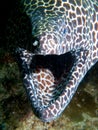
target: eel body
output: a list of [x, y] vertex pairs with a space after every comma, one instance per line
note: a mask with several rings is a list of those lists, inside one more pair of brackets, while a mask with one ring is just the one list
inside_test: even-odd
[[57, 118], [64, 110], [67, 106], [71, 100], [77, 89], [77, 88], [87, 72], [98, 60], [98, 0], [21, 0], [21, 2], [24, 6], [24, 11], [30, 19], [32, 27], [32, 44], [36, 49], [30, 52], [29, 51], [19, 47], [15, 50], [20, 63], [22, 69], [23, 77], [23, 82], [32, 106], [34, 112], [41, 120], [45, 122], [49, 122]]

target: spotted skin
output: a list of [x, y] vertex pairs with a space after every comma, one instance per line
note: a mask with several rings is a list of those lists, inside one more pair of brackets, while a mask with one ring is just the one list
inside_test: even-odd
[[[77, 89], [77, 88], [87, 72], [98, 60], [98, 4], [97, 0], [21, 0], [21, 3], [24, 4], [24, 10], [29, 17], [31, 21], [32, 25], [32, 36], [39, 40], [31, 44], [37, 46], [36, 42], [40, 44], [39, 45], [34, 53], [28, 51], [21, 48], [17, 48], [16, 52], [20, 58], [21, 64], [23, 71], [23, 82], [32, 105], [35, 113], [41, 120], [45, 122], [49, 122], [57, 118], [63, 111], [67, 106], [71, 100]], [[60, 55], [65, 54], [69, 51], [75, 59], [74, 63], [66, 79], [64, 74], [57, 80], [50, 69], [46, 68], [39, 67], [36, 69], [32, 69], [34, 68], [30, 65], [34, 62], [33, 58], [37, 55], [47, 56], [45, 55]]]

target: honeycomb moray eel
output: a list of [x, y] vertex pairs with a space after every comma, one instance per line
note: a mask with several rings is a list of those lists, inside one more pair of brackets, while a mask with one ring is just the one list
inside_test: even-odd
[[22, 71], [23, 77], [23, 81], [26, 91], [31, 103], [34, 112], [36, 116], [40, 118], [44, 122], [49, 122], [59, 117], [60, 115], [68, 105], [76, 91], [79, 84], [85, 75], [88, 71], [98, 60], [98, 0], [21, 0], [21, 2], [24, 6], [24, 11], [30, 19], [32, 27], [32, 36], [34, 39], [31, 45], [36, 48], [34, 52], [33, 51], [29, 51], [23, 48], [17, 47], [16, 52], [17, 57]]

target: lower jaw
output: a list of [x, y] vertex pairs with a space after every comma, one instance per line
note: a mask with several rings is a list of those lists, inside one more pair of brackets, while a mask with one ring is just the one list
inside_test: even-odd
[[[40, 118], [41, 118], [40, 114], [44, 111], [43, 110], [47, 109], [52, 103], [54, 101], [59, 97], [64, 90], [65, 89], [63, 85], [61, 84], [67, 80], [69, 75], [70, 75], [71, 70], [75, 62], [75, 56], [73, 53], [69, 52], [68, 53], [60, 55], [30, 55], [32, 57], [31, 60], [32, 59], [29, 65], [29, 71], [27, 67], [28, 66], [26, 62], [25, 64], [26, 60], [27, 62], [26, 58], [30, 59], [27, 57], [23, 58], [22, 58], [20, 54], [20, 59], [23, 60], [25, 59], [25, 61], [24, 63], [22, 60], [21, 68], [23, 69], [24, 80], [24, 83], [28, 96], [33, 107], [33, 109], [36, 115]], [[52, 117], [52, 119], [44, 119], [44, 117], [42, 117], [43, 122], [44, 121], [47, 122], [54, 119], [56, 117]], [[24, 56], [23, 53], [22, 56]], [[20, 51], [19, 53], [21, 54]], [[50, 84], [48, 83], [51, 82]], [[27, 55], [29, 56], [29, 54]], [[44, 73], [44, 77], [43, 75]], [[50, 82], [47, 82], [48, 81]]]

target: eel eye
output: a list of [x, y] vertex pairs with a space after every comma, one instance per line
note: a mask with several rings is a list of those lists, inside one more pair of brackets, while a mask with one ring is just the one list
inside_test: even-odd
[[33, 38], [32, 41], [32, 45], [31, 43], [32, 47], [32, 51], [37, 51], [39, 48], [39, 43], [40, 45], [38, 38]]
[[39, 45], [39, 43], [36, 39], [33, 43], [34, 48], [35, 47]]

